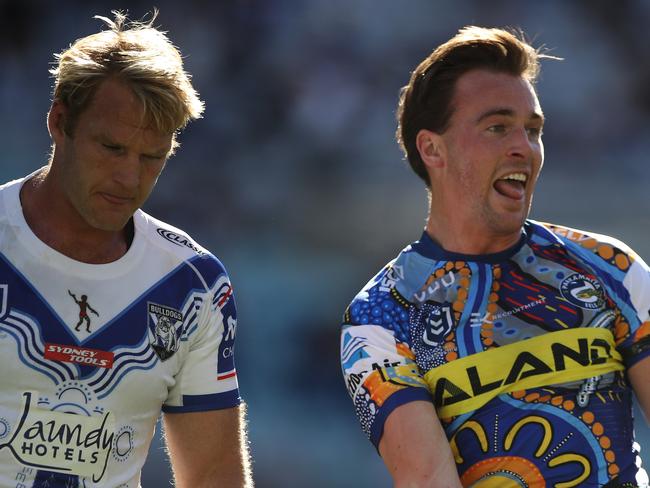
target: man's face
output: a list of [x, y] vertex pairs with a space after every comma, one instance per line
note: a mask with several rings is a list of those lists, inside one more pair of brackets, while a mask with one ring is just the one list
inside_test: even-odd
[[[144, 204], [160, 175], [172, 146], [173, 135], [162, 133], [150, 127], [143, 127], [143, 107], [128, 86], [118, 80], [106, 80], [99, 86], [90, 104], [78, 117], [73, 134], [64, 134], [62, 130], [57, 132], [54, 164], [58, 166], [57, 173], [65, 195], [85, 224], [92, 228], [107, 231], [119, 231], [124, 227], [135, 211]], [[50, 117], [63, 114], [59, 119], [62, 128], [66, 109], [60, 104], [54, 103]]]
[[460, 227], [490, 238], [518, 235], [529, 211], [536, 182], [543, 163], [543, 146], [541, 138], [543, 118], [538, 99], [531, 85], [521, 77], [483, 70], [473, 70], [462, 75], [457, 82], [452, 102], [454, 110], [449, 127], [441, 137], [446, 149], [446, 169], [431, 191], [440, 194], [447, 217], [457, 222]]

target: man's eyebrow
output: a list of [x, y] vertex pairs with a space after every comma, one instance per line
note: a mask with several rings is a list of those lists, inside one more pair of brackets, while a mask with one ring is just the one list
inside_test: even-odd
[[[507, 108], [496, 108], [494, 109], [490, 109], [483, 113], [477, 118], [476, 122], [479, 123], [485, 119], [494, 116], [502, 116], [513, 117], [515, 114], [514, 110]], [[540, 112], [532, 112], [529, 116], [529, 120], [544, 122], [544, 115]]]

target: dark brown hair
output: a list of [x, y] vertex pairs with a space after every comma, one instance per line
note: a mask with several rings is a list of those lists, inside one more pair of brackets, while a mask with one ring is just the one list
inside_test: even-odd
[[423, 60], [413, 72], [408, 84], [400, 92], [397, 114], [398, 123], [397, 140], [415, 173], [430, 187], [428, 174], [416, 146], [416, 137], [420, 130], [425, 129], [441, 134], [447, 130], [454, 108], [452, 102], [456, 81], [469, 70], [482, 69], [522, 76], [533, 85], [539, 72], [539, 57], [552, 57], [540, 53], [524, 40], [522, 33], [513, 34], [503, 29], [468, 26], [461, 29], [453, 38], [436, 48], [428, 57]]

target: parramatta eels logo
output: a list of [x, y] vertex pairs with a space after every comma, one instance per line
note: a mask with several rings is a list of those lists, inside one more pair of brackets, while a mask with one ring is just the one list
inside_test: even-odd
[[430, 346], [437, 346], [442, 343], [444, 339], [452, 330], [455, 324], [455, 320], [452, 305], [448, 302], [440, 304], [431, 302], [427, 302], [419, 307], [412, 307], [412, 314], [409, 320], [412, 325], [419, 329], [422, 328], [422, 339], [424, 343]]
[[35, 392], [25, 392], [23, 412], [11, 438], [6, 442], [0, 444], [0, 450], [7, 448], [21, 464], [41, 470], [90, 477], [95, 484], [104, 478], [114, 438], [114, 415], [109, 411], [100, 416], [87, 416], [40, 409], [32, 403], [32, 397], [39, 398]]
[[575, 273], [563, 280], [560, 286], [560, 291], [563, 297], [573, 304], [586, 309], [601, 309], [605, 303], [601, 284], [596, 280], [579, 273]]
[[178, 349], [181, 335], [182, 334], [183, 314], [178, 310], [162, 305], [148, 302], [148, 325], [150, 344], [160, 359], [164, 361], [173, 356]]

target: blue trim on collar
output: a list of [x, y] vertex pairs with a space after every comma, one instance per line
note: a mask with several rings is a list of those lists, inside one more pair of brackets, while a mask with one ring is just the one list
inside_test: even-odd
[[461, 261], [483, 263], [498, 263], [508, 259], [517, 253], [529, 239], [529, 235], [534, 232], [533, 225], [530, 221], [526, 221], [522, 230], [521, 237], [517, 243], [506, 250], [491, 254], [473, 255], [451, 252], [447, 251], [432, 239], [425, 230], [420, 239], [412, 244], [412, 249], [425, 257], [440, 261]]

